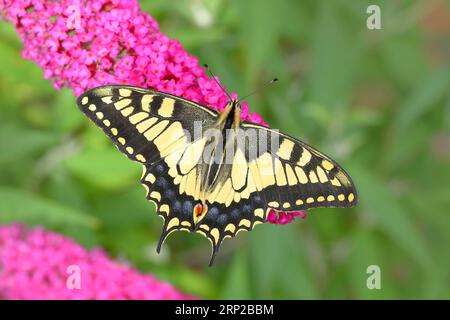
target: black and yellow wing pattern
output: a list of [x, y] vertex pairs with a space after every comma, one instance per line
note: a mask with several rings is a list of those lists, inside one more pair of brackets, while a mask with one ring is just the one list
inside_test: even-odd
[[[185, 193], [187, 180], [191, 181], [199, 172], [193, 155], [201, 153], [201, 145], [191, 140], [190, 134], [193, 134], [195, 121], [200, 121], [204, 129], [214, 124], [217, 117], [217, 112], [187, 100], [164, 93], [125, 85], [108, 85], [90, 89], [77, 98], [77, 103], [82, 112], [101, 128], [117, 147], [121, 151], [129, 158], [142, 164], [143, 170], [141, 181], [147, 193], [147, 198], [156, 204], [157, 212], [164, 220], [163, 230], [158, 248], [158, 252], [167, 235], [176, 230], [183, 230], [194, 231], [194, 225], [192, 219], [193, 208], [198, 201], [190, 194]], [[182, 164], [177, 166], [178, 162]]]
[[[173, 95], [147, 89], [124, 85], [108, 85], [90, 89], [76, 99], [78, 106], [114, 143], [129, 158], [142, 164], [144, 169], [141, 181], [147, 192], [147, 198], [156, 204], [157, 212], [164, 220], [163, 229], [158, 247], [158, 251], [169, 233], [181, 230], [201, 233], [212, 242], [212, 252], [211, 265], [221, 243], [225, 238], [234, 237], [240, 230], [250, 231], [256, 224], [265, 222], [268, 209], [290, 211], [301, 210], [317, 207], [350, 207], [357, 203], [357, 195], [353, 183], [343, 169], [327, 156], [300, 141], [271, 129], [243, 122], [240, 131], [244, 132], [252, 130], [258, 132], [258, 140], [267, 139], [269, 148], [249, 152], [250, 144], [233, 147], [233, 162], [214, 167], [217, 173], [213, 182], [204, 190], [205, 177], [212, 169], [201, 159], [211, 143], [205, 136], [195, 134], [195, 124], [200, 125], [203, 131], [213, 127], [219, 117], [218, 113], [206, 107]], [[195, 211], [200, 199], [206, 200], [207, 212], [199, 223], [195, 223]], [[280, 141], [274, 149], [268, 140], [274, 137]]]

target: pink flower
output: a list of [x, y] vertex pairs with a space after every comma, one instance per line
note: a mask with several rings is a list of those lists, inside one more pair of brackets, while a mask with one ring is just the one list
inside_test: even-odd
[[[7, 299], [192, 299], [192, 297], [183, 294], [169, 284], [161, 281], [150, 275], [145, 275], [124, 264], [113, 261], [101, 250], [97, 249], [88, 251], [72, 240], [61, 235], [38, 228], [29, 231], [23, 225], [6, 225], [0, 227], [0, 298]], [[71, 278], [78, 269], [80, 274], [79, 289], [71, 284]]]
[[[72, 89], [77, 96], [89, 88], [108, 83], [135, 85], [173, 93], [217, 109], [222, 110], [227, 101], [226, 95], [213, 79], [209, 79], [204, 70], [198, 63], [197, 58], [188, 54], [176, 39], [171, 39], [161, 33], [157, 22], [149, 15], [141, 11], [136, 0], [96, 0], [88, 1], [70, 0], [52, 1], [32, 0], [28, 1], [10, 0], [2, 0], [0, 4], [1, 13], [15, 25], [24, 44], [23, 56], [36, 62], [44, 71], [45, 77], [51, 79], [56, 88], [67, 87]], [[241, 115], [243, 119], [257, 123], [265, 124], [260, 116], [255, 113], [250, 114], [248, 110]]]
[[[103, 84], [127, 84], [151, 88], [181, 96], [218, 110], [222, 111], [228, 100], [226, 94], [215, 81], [207, 76], [203, 67], [199, 65], [198, 59], [186, 52], [178, 40], [169, 38], [160, 32], [157, 22], [149, 15], [141, 11], [136, 0], [94, 0], [90, 1], [72, 0], [51, 1], [47, 0], [2, 0], [0, 4], [1, 13], [15, 25], [24, 44], [23, 56], [36, 62], [44, 71], [44, 77], [51, 80], [57, 89], [64, 87], [72, 88], [76, 96], [88, 89]], [[243, 102], [241, 119], [268, 126], [257, 112], [250, 112], [247, 104]], [[297, 214], [290, 212], [275, 219], [273, 223], [289, 223]]]
[[301, 216], [302, 219], [304, 219], [308, 216], [305, 212], [299, 211], [294, 211], [288, 212], [278, 211], [274, 209], [270, 209], [269, 211], [266, 219], [269, 223], [274, 224], [285, 224], [290, 223], [294, 220], [296, 216]]

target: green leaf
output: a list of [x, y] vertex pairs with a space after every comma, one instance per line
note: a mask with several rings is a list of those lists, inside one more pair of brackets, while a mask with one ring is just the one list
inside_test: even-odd
[[173, 30], [170, 35], [172, 37], [179, 40], [187, 50], [191, 50], [202, 46], [209, 45], [214, 45], [213, 42], [216, 42], [224, 38], [224, 31], [219, 29], [210, 29], [209, 32], [205, 33], [204, 30], [199, 30], [192, 28], [184, 28], [182, 29]]
[[81, 126], [87, 119], [85, 118], [76, 105], [75, 101], [76, 99], [71, 90], [66, 89], [62, 89], [60, 93], [57, 95], [54, 103], [53, 126], [61, 132], [69, 132], [74, 130]]
[[[279, 59], [277, 55], [276, 47], [280, 30], [281, 24], [284, 18], [282, 8], [277, 1], [273, 1], [248, 0], [244, 1], [234, 1], [238, 12], [238, 26], [244, 49], [248, 60], [246, 65], [248, 78], [251, 81], [255, 80], [259, 70], [273, 58]], [[266, 65], [265, 68], [270, 67], [270, 65]]]
[[111, 147], [107, 148], [94, 150], [86, 150], [66, 160], [65, 163], [69, 171], [81, 179], [96, 187], [109, 190], [121, 189], [132, 184], [139, 183], [139, 174], [142, 169], [139, 165], [131, 161], [115, 148]]
[[256, 295], [259, 299], [266, 299], [273, 298], [276, 293], [281, 294], [281, 298], [310, 299], [316, 297], [317, 292], [314, 284], [312, 275], [307, 265], [304, 254], [306, 249], [302, 246], [301, 234], [296, 223], [281, 226], [268, 224], [260, 227], [253, 231], [250, 239], [251, 247], [251, 263], [255, 283]]
[[[117, 231], [126, 227], [137, 226], [146, 226], [153, 223], [160, 224], [160, 219], [156, 216], [154, 204], [148, 201], [145, 196], [145, 189], [134, 180], [134, 187], [114, 193], [109, 192], [104, 195], [98, 195], [95, 200], [95, 210], [98, 214], [98, 217], [105, 221], [104, 226], [113, 230]], [[124, 213], [126, 213], [126, 219], [124, 219]]]
[[354, 164], [348, 166], [350, 172], [355, 182], [360, 198], [360, 208], [369, 214], [374, 219], [381, 230], [387, 235], [400, 247], [407, 253], [420, 265], [424, 268], [429, 268], [432, 260], [422, 238], [412, 220], [414, 218], [408, 214], [393, 195], [382, 181], [373, 175], [369, 169]]
[[[385, 64], [387, 65], [388, 78], [395, 80], [405, 87], [412, 87], [416, 85], [420, 79], [424, 76], [426, 68], [426, 62], [422, 47], [423, 45], [420, 41], [418, 34], [414, 28], [395, 36], [384, 41], [380, 47], [381, 54]], [[398, 12], [396, 13], [392, 13], [393, 21], [397, 22], [400, 18], [399, 17], [402, 13]]]
[[31, 224], [42, 224], [49, 227], [68, 226], [79, 226], [91, 228], [95, 228], [99, 225], [99, 221], [95, 218], [87, 214], [59, 204], [52, 201], [30, 193], [19, 190], [6, 187], [0, 187], [0, 223], [24, 222]]
[[205, 298], [214, 296], [216, 289], [213, 280], [207, 276], [208, 274], [190, 270], [186, 268], [176, 267], [172, 272], [170, 279], [170, 283], [172, 283], [182, 290], [196, 296]]
[[358, 68], [363, 47], [361, 39], [355, 33], [355, 29], [351, 29], [346, 26], [344, 18], [335, 8], [336, 2], [320, 2], [319, 9], [320, 11], [312, 29], [314, 33], [311, 54], [312, 58], [312, 62], [309, 68], [307, 77], [310, 91], [310, 98], [312, 102], [318, 103], [335, 108], [347, 104], [356, 75]]
[[419, 82], [409, 97], [402, 105], [396, 117], [396, 125], [397, 131], [403, 131], [412, 125], [422, 117], [427, 112], [433, 108], [439, 106], [438, 102], [448, 95], [450, 91], [450, 68], [442, 68], [433, 72], [427, 77]]
[[[367, 232], [367, 230], [360, 229], [353, 231], [351, 242], [352, 246], [352, 251], [348, 259], [346, 259], [347, 264], [346, 269], [348, 273], [348, 278], [351, 279], [350, 283], [352, 290], [356, 297], [364, 299], [380, 299], [395, 298], [398, 294], [394, 289], [393, 283], [389, 281], [388, 276], [390, 269], [385, 258], [383, 255], [383, 247], [386, 242], [383, 243], [372, 234]], [[380, 268], [380, 276], [381, 290], [374, 289], [370, 290], [367, 286], [367, 280], [371, 274], [367, 272], [367, 267], [374, 265]]]
[[222, 299], [249, 299], [253, 296], [250, 291], [251, 289], [249, 278], [250, 274], [248, 264], [248, 259], [241, 253], [243, 252], [236, 251], [230, 268], [228, 272], [222, 294]]
[[13, 35], [15, 33], [13, 24], [2, 22], [0, 25], [0, 49], [0, 61], [2, 62], [2, 66], [0, 69], [0, 79], [7, 79], [8, 84], [11, 85], [11, 83], [16, 84], [25, 85], [23, 84], [31, 85], [41, 91], [40, 93], [49, 93], [55, 91], [49, 81], [43, 80], [43, 72], [34, 62], [25, 60], [20, 53], [21, 47], [17, 34]]
[[0, 127], [0, 164], [16, 161], [22, 158], [29, 157], [42, 150], [44, 150], [57, 142], [59, 138], [54, 133], [39, 130], [35, 130], [24, 127], [17, 124], [2, 124]]
[[82, 185], [68, 173], [66, 168], [62, 165], [57, 165], [51, 169], [51, 171], [47, 179], [46, 188], [46, 194], [53, 199], [58, 202], [71, 207], [76, 208], [82, 211], [87, 210], [87, 208], [91, 208], [88, 201], [89, 201], [85, 191]]

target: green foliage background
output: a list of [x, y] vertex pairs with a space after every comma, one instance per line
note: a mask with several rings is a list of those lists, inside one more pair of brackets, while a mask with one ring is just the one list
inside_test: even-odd
[[[67, 89], [57, 92], [35, 64], [20, 57], [21, 44], [12, 25], [0, 23], [0, 224], [18, 221], [33, 225], [38, 224], [73, 237], [87, 247], [102, 246], [114, 257], [127, 260], [144, 272], [150, 272], [173, 283], [185, 291], [206, 298], [306, 299], [313, 298], [450, 298], [450, 187], [450, 5], [448, 1], [370, 1], [382, 7], [382, 30], [369, 31], [366, 27], [368, 1], [224, 0], [141, 0], [141, 6], [158, 20], [164, 33], [178, 40], [203, 63], [208, 63], [229, 89], [243, 95], [274, 77], [280, 78], [279, 83], [248, 99], [253, 111], [259, 111], [269, 124], [308, 142], [334, 157], [352, 176], [359, 190], [360, 204], [352, 210], [313, 209], [309, 218], [286, 226], [263, 225], [224, 244], [213, 268], [207, 268], [211, 244], [198, 234], [174, 233], [166, 243], [161, 255], [156, 255], [155, 247], [162, 225], [152, 205], [146, 202], [143, 188], [138, 184], [141, 167], [129, 161], [78, 111], [72, 93]], [[381, 266], [382, 290], [367, 290], [367, 266]]]

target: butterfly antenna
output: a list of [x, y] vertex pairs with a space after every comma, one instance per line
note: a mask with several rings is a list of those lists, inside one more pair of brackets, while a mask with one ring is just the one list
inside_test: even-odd
[[267, 83], [263, 85], [254, 91], [249, 94], [246, 95], [238, 100], [238, 104], [239, 103], [245, 99], [259, 92], [266, 87], [278, 81], [278, 78], [275, 78], [273, 79]]
[[225, 89], [219, 82], [216, 78], [215, 76], [210, 69], [210, 68], [208, 64], [204, 64], [204, 66], [207, 70], [209, 74], [212, 78], [223, 91], [226, 94], [230, 101], [233, 99], [231, 97]]

